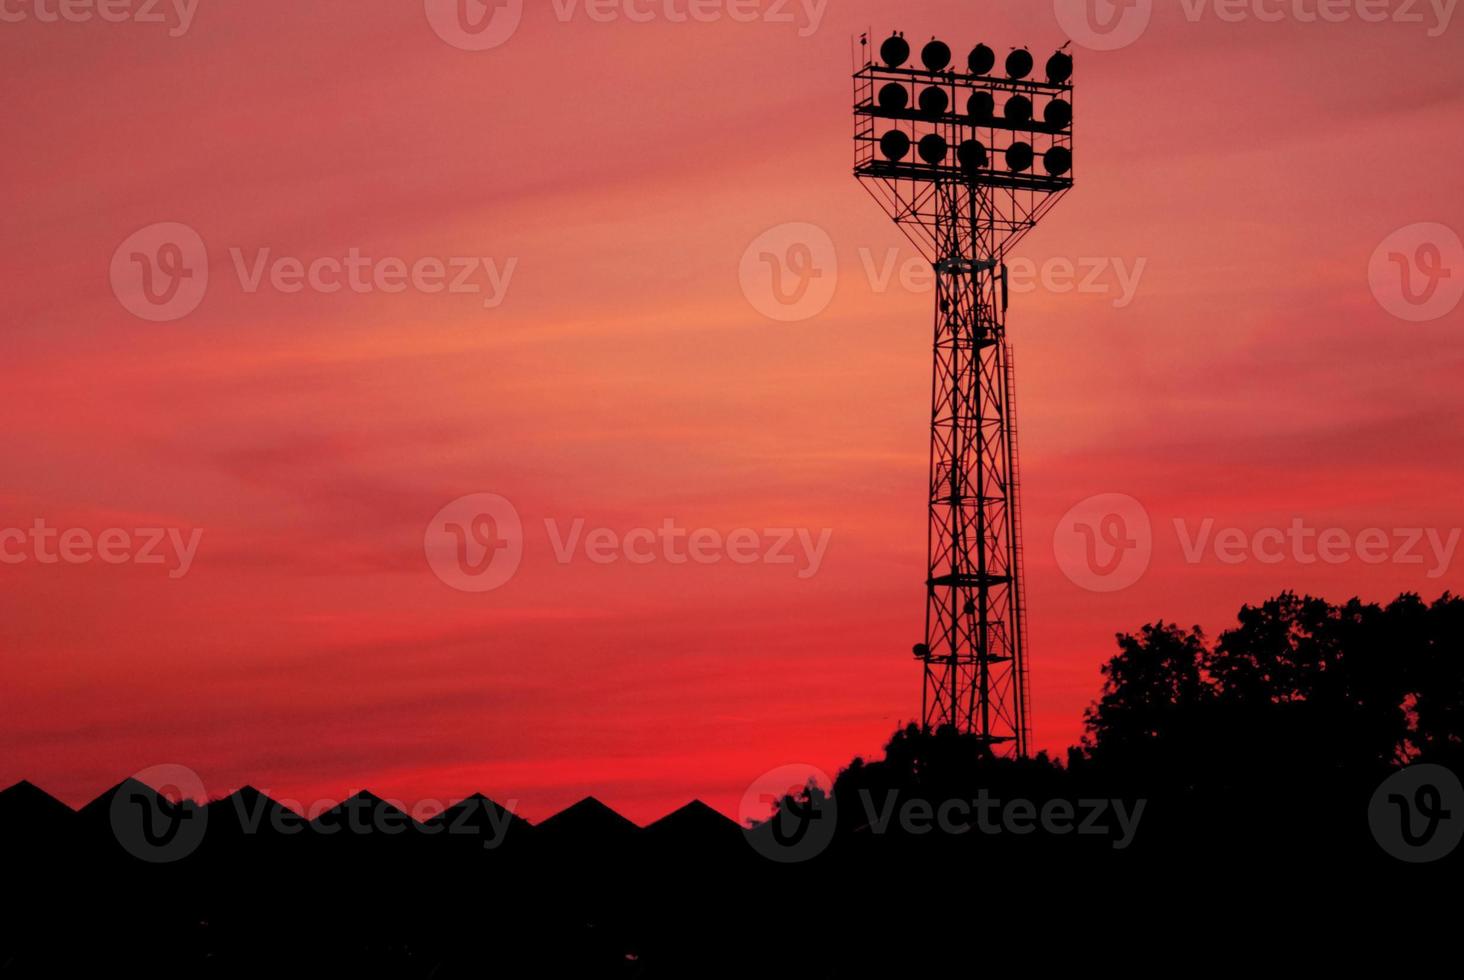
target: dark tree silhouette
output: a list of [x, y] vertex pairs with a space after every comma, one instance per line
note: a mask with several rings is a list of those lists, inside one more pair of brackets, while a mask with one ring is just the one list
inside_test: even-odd
[[1188, 630], [1161, 622], [1144, 626], [1138, 635], [1120, 634], [1117, 638], [1120, 652], [1101, 669], [1105, 680], [1101, 697], [1087, 710], [1085, 747], [1092, 760], [1102, 768], [1148, 773], [1153, 776], [1185, 773], [1194, 757], [1210, 754], [1217, 694], [1204, 672], [1207, 649], [1204, 634], [1197, 625]]
[[1235, 781], [1292, 780], [1297, 774], [1371, 777], [1416, 758], [1458, 762], [1464, 728], [1464, 601], [1446, 594], [1431, 606], [1408, 593], [1384, 607], [1354, 599], [1340, 605], [1288, 592], [1256, 605], [1242, 607], [1236, 624], [1211, 645], [1197, 626], [1187, 630], [1161, 622], [1118, 637], [1119, 652], [1103, 669], [1104, 691], [1085, 716], [1084, 759], [1112, 772], [1141, 773], [1170, 785], [1229, 786]]
[[1374, 773], [1406, 757], [1408, 676], [1417, 646], [1410, 640], [1425, 609], [1415, 596], [1403, 596], [1386, 609], [1354, 600], [1337, 607], [1319, 599], [1286, 593], [1255, 607], [1243, 607], [1237, 627], [1224, 633], [1204, 664], [1216, 687], [1225, 720], [1234, 724], [1234, 758], [1263, 768], [1282, 755], [1292, 767], [1302, 760], [1314, 769]]
[[1409, 675], [1409, 698], [1407, 706], [1411, 724], [1409, 739], [1411, 747], [1422, 761], [1437, 762], [1464, 773], [1464, 598], [1445, 594], [1430, 607], [1424, 620], [1410, 637], [1416, 648]]

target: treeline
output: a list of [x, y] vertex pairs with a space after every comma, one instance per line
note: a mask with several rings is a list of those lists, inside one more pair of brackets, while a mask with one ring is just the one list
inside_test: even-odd
[[[1402, 767], [1433, 762], [1461, 772], [1464, 743], [1464, 599], [1446, 594], [1430, 604], [1409, 593], [1383, 606], [1354, 599], [1340, 604], [1288, 592], [1240, 611], [1236, 624], [1212, 641], [1202, 628], [1157, 622], [1117, 636], [1118, 652], [1102, 667], [1102, 692], [1085, 714], [1085, 737], [1062, 758], [993, 759], [977, 739], [948, 731], [924, 732], [913, 725], [895, 733], [879, 760], [856, 759], [838, 775], [831, 798], [814, 785], [782, 801], [777, 818], [786, 821], [785, 837], [802, 821], [833, 813], [841, 842], [880, 836], [941, 837], [925, 811], [954, 801], [1027, 800], [1037, 812], [1048, 801], [1108, 800], [1110, 811], [1122, 800], [1128, 814], [1143, 800], [1139, 829], [1125, 838], [1113, 812], [1109, 835], [1087, 842], [1073, 829], [1054, 835], [1041, 825], [1011, 833], [972, 825], [969, 844], [993, 855], [1089, 845], [1090, 851], [1121, 839], [1132, 860], [1221, 853], [1243, 859], [1284, 852], [1288, 860], [1388, 860], [1376, 844], [1368, 819], [1368, 804], [1382, 780]], [[914, 825], [887, 816], [913, 800]]]

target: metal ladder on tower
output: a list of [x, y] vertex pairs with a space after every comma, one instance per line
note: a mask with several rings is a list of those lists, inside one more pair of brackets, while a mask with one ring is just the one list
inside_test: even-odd
[[1010, 343], [1005, 343], [1005, 396], [1011, 502], [1013, 579], [1017, 586], [1013, 612], [1016, 622], [1018, 642], [1018, 675], [1016, 680], [1020, 690], [1020, 702], [1023, 706], [1021, 720], [1021, 751], [1029, 751], [1031, 736], [1030, 710], [1031, 706], [1027, 653], [1028, 635], [1024, 553], [1020, 498], [1021, 486], [1015, 389], [1015, 373], [1013, 349]]
[[[876, 119], [871, 115], [855, 115], [855, 140], [857, 151], [857, 164], [867, 164], [875, 158], [877, 140], [875, 130]], [[872, 77], [856, 78], [855, 91], [856, 103], [872, 103], [874, 96], [874, 83]]]

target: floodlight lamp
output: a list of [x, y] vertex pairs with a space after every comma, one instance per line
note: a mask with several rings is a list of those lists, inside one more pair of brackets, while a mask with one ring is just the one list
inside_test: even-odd
[[1031, 72], [1034, 66], [1034, 61], [1030, 52], [1024, 48], [1019, 48], [1013, 50], [1007, 57], [1005, 65], [1007, 75], [1010, 79], [1017, 80], [1026, 78]]
[[1070, 171], [1072, 164], [1072, 154], [1068, 148], [1061, 146], [1053, 146], [1044, 155], [1044, 167], [1051, 176], [1061, 176]]
[[952, 53], [948, 45], [938, 40], [932, 39], [922, 50], [921, 58], [926, 69], [932, 72], [939, 72], [945, 69], [951, 63]]
[[1033, 117], [1033, 108], [1031, 100], [1021, 95], [1013, 95], [1004, 105], [1004, 116], [1007, 122], [1017, 125], [1029, 124]]
[[968, 69], [970, 74], [974, 76], [981, 76], [988, 75], [994, 67], [996, 62], [995, 52], [985, 44], [979, 44], [971, 50], [968, 59]]
[[924, 161], [932, 166], [941, 164], [945, 160], [948, 150], [947, 141], [941, 135], [932, 133], [922, 138], [919, 142], [918, 149], [919, 154]]
[[909, 153], [911, 140], [902, 130], [890, 130], [880, 140], [881, 151], [886, 158], [895, 162], [899, 162]]
[[985, 146], [978, 140], [970, 139], [962, 142], [957, 149], [957, 157], [962, 170], [969, 175], [986, 167], [988, 158]]
[[910, 47], [907, 41], [897, 32], [883, 42], [880, 49], [881, 57], [887, 67], [892, 68], [899, 68], [908, 61], [910, 54]]
[[878, 98], [881, 109], [892, 112], [898, 112], [907, 108], [909, 101], [909, 94], [907, 88], [899, 83], [891, 82], [881, 88]]
[[1006, 152], [1007, 167], [1014, 172], [1022, 172], [1031, 168], [1034, 158], [1033, 146], [1025, 142], [1017, 142], [1010, 145]]
[[979, 91], [972, 94], [968, 101], [967, 106], [968, 113], [974, 122], [981, 124], [987, 124], [993, 119], [995, 109], [994, 96], [988, 91]]
[[1054, 53], [1048, 60], [1046, 64], [1046, 75], [1049, 82], [1055, 84], [1063, 84], [1072, 76], [1073, 68], [1073, 58], [1065, 52], [1060, 50]]
[[922, 113], [929, 117], [940, 117], [945, 114], [949, 106], [949, 98], [944, 89], [937, 86], [930, 86], [921, 91], [919, 98], [919, 106]]
[[1053, 99], [1044, 107], [1044, 119], [1048, 126], [1058, 130], [1066, 130], [1072, 121], [1073, 113], [1071, 104], [1061, 99]]

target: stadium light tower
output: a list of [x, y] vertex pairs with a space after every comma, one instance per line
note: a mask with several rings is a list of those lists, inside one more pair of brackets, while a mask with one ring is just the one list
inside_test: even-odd
[[937, 276], [925, 638], [914, 650], [924, 670], [922, 717], [927, 730], [949, 727], [980, 737], [990, 754], [1025, 756], [1030, 736], [1013, 365], [1004, 327], [1008, 285], [1004, 257], [1072, 185], [1072, 56], [1058, 50], [1046, 63], [1043, 79], [1033, 78], [1034, 58], [1026, 49], [1013, 49], [998, 71], [996, 52], [981, 43], [956, 67], [949, 45], [935, 39], [923, 46], [918, 67], [908, 65], [913, 50], [897, 33], [882, 43], [877, 64], [870, 56], [867, 36], [861, 42], [863, 66], [854, 74], [856, 175], [935, 268]]

